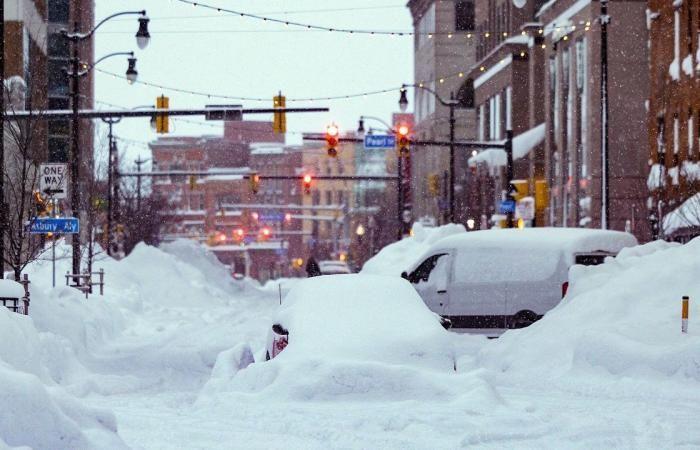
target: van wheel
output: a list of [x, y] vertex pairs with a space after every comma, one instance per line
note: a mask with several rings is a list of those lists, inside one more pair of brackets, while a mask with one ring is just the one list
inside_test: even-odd
[[265, 360], [267, 361], [271, 360], [270, 359], [269, 351], [266, 351], [266, 353]]
[[508, 324], [508, 328], [513, 329], [517, 329], [524, 328], [530, 325], [535, 322], [537, 318], [536, 314], [531, 311], [521, 311], [512, 317]]

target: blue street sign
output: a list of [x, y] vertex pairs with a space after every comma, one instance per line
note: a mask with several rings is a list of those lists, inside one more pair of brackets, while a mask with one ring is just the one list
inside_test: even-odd
[[515, 212], [516, 202], [513, 200], [502, 200], [500, 203], [500, 213], [503, 214], [513, 213]]
[[370, 150], [371, 149], [389, 149], [395, 147], [395, 135], [373, 135], [369, 134], [365, 135], [364, 142], [364, 149]]
[[281, 212], [266, 212], [264, 213], [260, 213], [259, 215], [259, 219], [257, 219], [261, 222], [281, 222], [284, 220], [285, 214]]
[[60, 234], [76, 234], [80, 232], [79, 220], [76, 218], [36, 218], [32, 219], [29, 225], [29, 230], [30, 234], [45, 234], [49, 233]]

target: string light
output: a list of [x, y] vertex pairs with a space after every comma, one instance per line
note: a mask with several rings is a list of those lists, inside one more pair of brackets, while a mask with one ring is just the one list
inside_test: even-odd
[[[188, 4], [194, 7], [202, 8], [212, 10], [221, 13], [227, 13], [234, 16], [243, 17], [260, 21], [284, 25], [287, 27], [297, 27], [307, 30], [324, 31], [351, 34], [398, 36], [404, 36], [427, 35], [429, 40], [435, 35], [445, 35], [450, 39], [459, 31], [441, 31], [425, 33], [410, 31], [377, 30], [363, 29], [338, 28], [306, 23], [291, 21], [285, 19], [281, 19], [224, 8], [190, 0], [176, 0], [181, 3]], [[486, 38], [491, 37], [492, 31], [481, 31], [480, 33]], [[509, 32], [500, 32], [503, 37], [507, 37]], [[473, 33], [472, 32], [465, 34], [469, 40]], [[543, 34], [545, 30], [539, 29], [538, 34]], [[567, 26], [560, 26], [557, 28], [567, 28]], [[524, 30], [521, 34], [525, 35], [527, 34]], [[589, 21], [587, 26], [591, 26]]]

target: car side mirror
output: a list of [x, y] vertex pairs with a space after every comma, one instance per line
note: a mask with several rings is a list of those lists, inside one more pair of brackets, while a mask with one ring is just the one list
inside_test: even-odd
[[279, 324], [274, 324], [272, 327], [273, 332], [279, 335], [289, 336], [288, 335], [288, 330], [287, 330]]
[[407, 280], [409, 279], [408, 274], [406, 271], [403, 271], [401, 274], [401, 276], [402, 278]]

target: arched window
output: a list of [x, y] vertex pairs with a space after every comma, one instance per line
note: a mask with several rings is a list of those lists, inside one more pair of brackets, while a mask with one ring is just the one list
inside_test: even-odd
[[468, 78], [462, 85], [459, 90], [457, 94], [457, 99], [461, 108], [474, 108], [474, 79]]

